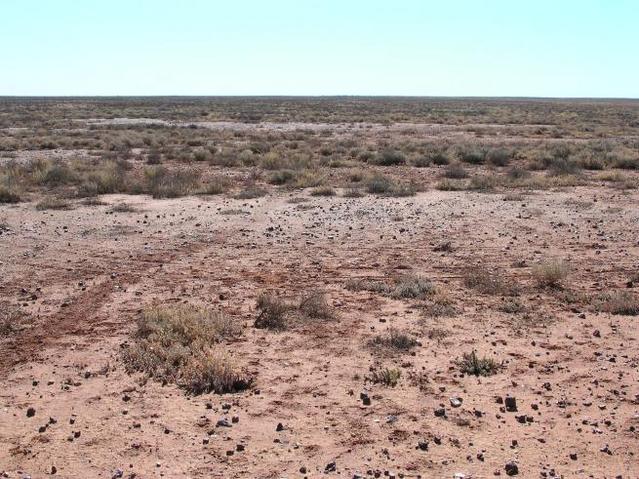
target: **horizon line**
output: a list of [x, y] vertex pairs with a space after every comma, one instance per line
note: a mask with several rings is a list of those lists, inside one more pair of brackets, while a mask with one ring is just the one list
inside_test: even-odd
[[544, 96], [508, 95], [504, 96], [482, 95], [406, 95], [384, 94], [311, 94], [307, 95], [299, 94], [153, 94], [149, 95], [143, 94], [119, 94], [71, 95], [0, 95], [0, 99], [73, 99], [100, 98], [107, 99], [146, 98], [150, 99], [157, 98], [257, 98], [268, 99], [272, 98], [289, 99], [315, 98], [322, 99], [358, 98], [367, 99], [458, 99], [533, 100], [624, 100], [637, 101], [639, 97], [607, 96]]

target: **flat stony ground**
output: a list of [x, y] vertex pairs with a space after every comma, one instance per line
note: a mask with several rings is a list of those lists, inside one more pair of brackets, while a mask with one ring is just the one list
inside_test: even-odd
[[[527, 194], [518, 201], [505, 201], [502, 194], [428, 191], [411, 198], [317, 198], [301, 192], [241, 201], [222, 197], [154, 200], [144, 197], [105, 196], [106, 206], [85, 206], [78, 202], [70, 211], [37, 211], [32, 203], [2, 207], [0, 298], [4, 307], [21, 307], [21, 325], [0, 344], [0, 473], [9, 478], [71, 477], [210, 477], [233, 478], [357, 477], [480, 477], [506, 476], [505, 463], [516, 462], [520, 477], [639, 477], [639, 330], [636, 316], [616, 316], [576, 307], [565, 298], [622, 288], [636, 267], [639, 250], [639, 192], [624, 193], [605, 188], [586, 187]], [[245, 326], [242, 338], [225, 346], [230, 359], [256, 376], [255, 389], [240, 394], [187, 396], [179, 389], [125, 373], [119, 356], [122, 342], [127, 341], [142, 307], [155, 301], [165, 303], [193, 302], [220, 308]], [[293, 300], [312, 290], [324, 290], [338, 314], [333, 322], [301, 325], [280, 333], [254, 329], [256, 296], [271, 290]], [[391, 299], [375, 293], [349, 291], [345, 286], [349, 278], [389, 279], [408, 272], [427, 276], [459, 311], [453, 317], [428, 317], [419, 301]], [[464, 286], [464, 272], [473, 265], [494, 270], [507, 281], [520, 284], [526, 313], [502, 313], [503, 297], [479, 293]], [[563, 258], [572, 268], [563, 290], [541, 290], [531, 279], [531, 266], [547, 258]], [[391, 327], [409, 330], [421, 343], [412, 353], [399, 354], [368, 347], [367, 340]], [[463, 376], [454, 361], [472, 350], [504, 364], [500, 372], [490, 377]], [[395, 388], [365, 381], [372, 367], [398, 367], [403, 375]], [[497, 398], [515, 396], [518, 412], [505, 411]], [[111, 205], [124, 201], [136, 207], [134, 212], [110, 213]], [[215, 427], [219, 418], [240, 418], [229, 427]], [[445, 241], [452, 241], [452, 251], [434, 251]], [[372, 400], [367, 407], [359, 398], [364, 390]], [[461, 407], [450, 406], [453, 396], [462, 399]], [[434, 412], [443, 407], [446, 415], [438, 418]]]

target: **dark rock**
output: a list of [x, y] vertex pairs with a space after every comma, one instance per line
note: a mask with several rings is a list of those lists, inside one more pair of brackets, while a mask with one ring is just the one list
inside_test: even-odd
[[518, 475], [519, 472], [517, 464], [512, 461], [505, 464], [505, 471], [508, 476], [513, 476]]
[[336, 462], [334, 461], [327, 464], [324, 471], [326, 473], [331, 472], [335, 472], [336, 470]]

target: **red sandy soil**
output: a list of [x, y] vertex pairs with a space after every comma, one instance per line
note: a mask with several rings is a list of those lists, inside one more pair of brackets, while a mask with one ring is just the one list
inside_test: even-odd
[[[104, 196], [109, 205], [87, 207], [79, 202], [69, 211], [36, 211], [32, 202], [0, 208], [0, 300], [3, 308], [21, 310], [18, 327], [0, 342], [0, 477], [63, 477], [272, 478], [321, 477], [475, 477], [507, 476], [505, 464], [515, 462], [519, 477], [639, 478], [639, 358], [637, 317], [614, 315], [572, 305], [563, 298], [569, 293], [593, 295], [626, 286], [629, 275], [637, 270], [639, 227], [638, 193], [623, 194], [607, 188], [582, 187], [566, 192], [543, 191], [524, 196], [521, 201], [504, 201], [503, 195], [429, 191], [410, 198], [308, 198], [307, 202], [293, 203], [282, 193], [258, 199], [194, 198], [155, 201], [145, 197]], [[242, 338], [226, 346], [230, 359], [256, 376], [255, 388], [238, 394], [188, 396], [179, 388], [125, 373], [120, 356], [121, 344], [129, 340], [141, 308], [155, 302], [171, 304], [188, 302], [220, 308], [245, 326]], [[279, 332], [254, 329], [255, 300], [262, 291], [275, 291], [294, 301], [311, 290], [323, 290], [338, 313], [335, 320]], [[452, 300], [459, 313], [451, 317], [429, 318], [418, 301], [393, 299], [375, 293], [348, 291], [345, 282], [356, 277], [388, 280], [411, 271], [429, 278]], [[500, 312], [503, 297], [481, 294], [463, 285], [464, 270], [473, 265], [501, 270], [508, 281], [521, 283], [526, 315]], [[547, 258], [563, 258], [572, 269], [562, 291], [539, 289], [531, 279], [531, 266]], [[410, 331], [421, 343], [413, 352], [403, 354], [369, 348], [368, 339], [392, 326]], [[504, 364], [495, 376], [462, 376], [455, 361], [473, 349]], [[365, 381], [372, 367], [398, 367], [403, 375], [395, 388]], [[132, 213], [109, 213], [110, 206], [124, 201], [138, 208]], [[499, 402], [508, 395], [516, 397], [518, 412], [507, 412]], [[240, 418], [229, 427], [215, 427], [219, 418]], [[452, 252], [433, 251], [444, 241], [452, 241]], [[359, 398], [364, 390], [372, 400], [367, 407]], [[450, 406], [454, 396], [463, 400], [461, 407]], [[434, 412], [443, 407], [446, 415], [438, 418]]]

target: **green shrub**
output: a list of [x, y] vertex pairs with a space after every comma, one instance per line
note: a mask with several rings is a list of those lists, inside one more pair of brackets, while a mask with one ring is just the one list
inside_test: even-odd
[[499, 366], [493, 359], [485, 357], [481, 358], [477, 356], [475, 351], [469, 354], [465, 353], [461, 359], [457, 361], [459, 367], [461, 372], [468, 375], [481, 376], [490, 376], [495, 374], [499, 368]]

